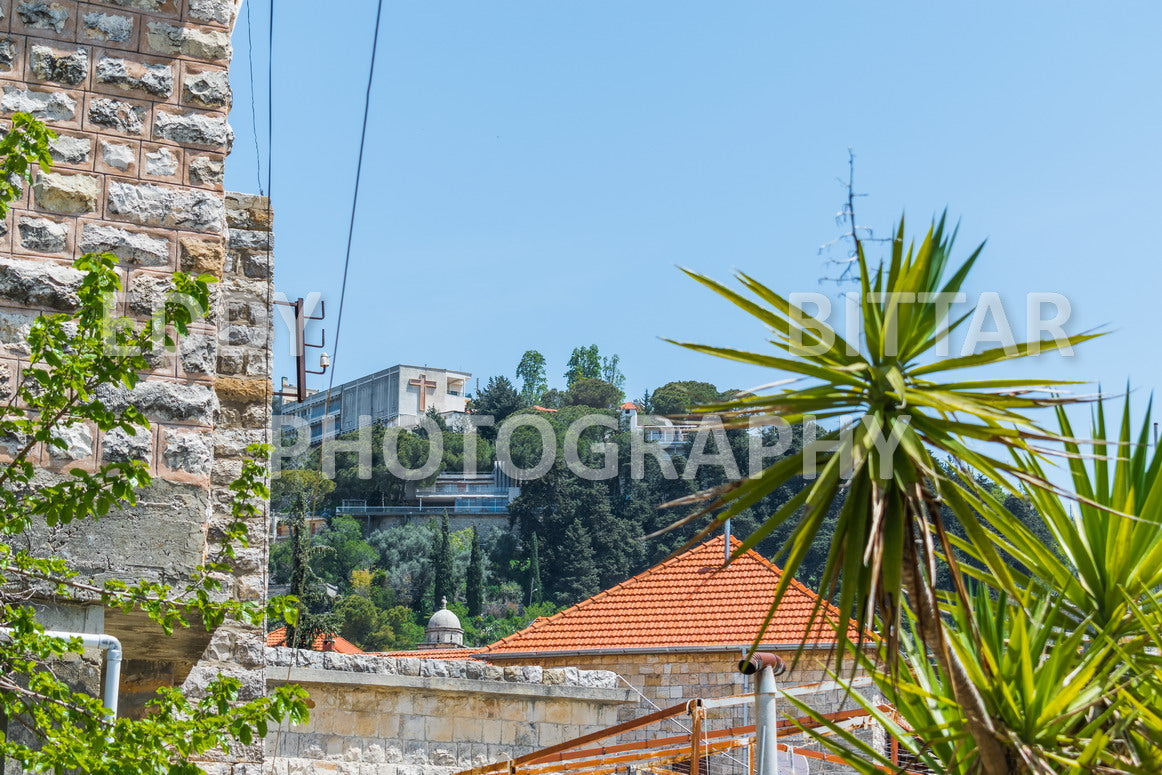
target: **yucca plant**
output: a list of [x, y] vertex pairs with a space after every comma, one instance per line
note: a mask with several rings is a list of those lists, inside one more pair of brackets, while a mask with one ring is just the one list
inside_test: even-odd
[[[972, 608], [965, 609], [956, 595], [947, 600], [947, 637], [983, 701], [1011, 773], [1046, 775], [1061, 773], [1158, 773], [1158, 753], [1150, 753], [1150, 737], [1138, 734], [1149, 727], [1149, 711], [1119, 694], [1152, 681], [1141, 664], [1121, 659], [1118, 644], [1108, 631], [1092, 630], [1092, 620], [1076, 621], [1064, 614], [1060, 601], [1041, 595], [1014, 601], [980, 586], [971, 596]], [[905, 633], [901, 640], [901, 667], [893, 674], [864, 652], [854, 656], [871, 676], [890, 710], [850, 692], [897, 742], [897, 750], [930, 772], [952, 775], [975, 775], [985, 770], [981, 750], [970, 730], [974, 722], [957, 699], [951, 678], [910, 633], [916, 621], [907, 611]], [[869, 744], [802, 702], [788, 698], [818, 725], [804, 731], [850, 763], [859, 772], [872, 773], [897, 766], [890, 754]]]
[[[980, 519], [979, 492], [937, 464], [947, 456], [1013, 493], [1015, 481], [1051, 490], [1050, 482], [1022, 465], [1044, 440], [1054, 438], [1036, 425], [1027, 412], [1076, 400], [1053, 392], [1068, 383], [1041, 379], [981, 379], [978, 371], [997, 362], [1073, 347], [1097, 334], [1013, 344], [959, 356], [940, 357], [940, 345], [969, 320], [969, 314], [952, 320], [950, 299], [961, 290], [984, 245], [977, 248], [955, 270], [950, 267], [954, 239], [941, 216], [918, 244], [905, 242], [905, 221], [899, 222], [887, 262], [871, 269], [858, 239], [855, 250], [860, 282], [861, 338], [848, 343], [826, 323], [798, 310], [784, 297], [748, 274], [738, 274], [742, 293], [695, 272], [687, 273], [767, 326], [774, 355], [691, 343], [675, 343], [695, 351], [802, 376], [802, 381], [768, 395], [746, 395], [698, 409], [740, 425], [845, 421], [823, 438], [835, 444], [832, 450], [804, 449], [747, 478], [697, 496], [698, 507], [678, 524], [708, 513], [718, 513], [703, 535], [809, 468], [812, 456], [819, 461], [818, 476], [746, 538], [736, 555], [746, 551], [784, 522], [796, 517], [782, 562], [785, 572], [769, 611], [773, 615], [832, 504], [843, 498], [822, 579], [824, 598], [836, 594], [840, 611], [854, 614], [861, 633], [877, 622], [891, 670], [900, 651], [901, 615], [905, 598], [915, 614], [917, 639], [948, 677], [985, 774], [1007, 775], [1011, 761], [960, 652], [945, 638], [934, 585], [937, 556], [946, 555], [963, 606], [971, 607], [940, 513], [942, 504], [952, 509], [987, 568], [1007, 567]], [[958, 376], [970, 367], [977, 370], [970, 378]], [[841, 641], [848, 641], [847, 629], [839, 628]]]
[[[947, 637], [982, 700], [1014, 773], [1162, 773], [1162, 609], [1157, 591], [1162, 583], [1162, 480], [1162, 456], [1149, 447], [1149, 411], [1138, 434], [1132, 434], [1131, 407], [1126, 399], [1117, 439], [1107, 441], [1104, 405], [1096, 405], [1091, 442], [1077, 443], [1065, 412], [1058, 415], [1077, 499], [1062, 498], [1036, 488], [1028, 491], [1055, 543], [1047, 547], [987, 493], [981, 494], [996, 546], [1027, 569], [1014, 577], [1020, 591], [1012, 598], [986, 568], [962, 566], [979, 580], [969, 608], [954, 594], [943, 599]], [[862, 701], [906, 751], [934, 773], [977, 773], [983, 767], [949, 677], [908, 635], [901, 639], [903, 668], [892, 676], [865, 653], [855, 654], [896, 712], [887, 713]], [[833, 734], [818, 739], [866, 773], [891, 764], [886, 755], [804, 708]], [[1041, 475], [1040, 462], [1026, 458], [1029, 470]], [[973, 552], [972, 545], [957, 542], [964, 551]]]

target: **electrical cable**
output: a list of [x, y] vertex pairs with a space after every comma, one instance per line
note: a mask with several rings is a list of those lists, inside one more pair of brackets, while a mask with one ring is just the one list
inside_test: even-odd
[[378, 0], [373, 36], [371, 55], [364, 102], [364, 107], [355, 181], [350, 213], [349, 223], [339, 302], [332, 355], [332, 364], [324, 407], [324, 427], [330, 412], [330, 405], [341, 332], [346, 292], [357, 211], [372, 89], [383, 6], [383, 0]]
[[274, 34], [275, 0], [270, 0], [268, 24], [268, 93], [267, 140], [268, 156], [266, 188], [268, 192], [272, 191], [272, 166], [270, 162], [273, 155], [273, 69], [274, 51], [273, 44]]
[[262, 173], [262, 163], [257, 124], [254, 73], [252, 26], [251, 17], [251, 2], [245, 2], [246, 16], [248, 71], [250, 106], [253, 142], [255, 151], [257, 183], [260, 195], [265, 195]]

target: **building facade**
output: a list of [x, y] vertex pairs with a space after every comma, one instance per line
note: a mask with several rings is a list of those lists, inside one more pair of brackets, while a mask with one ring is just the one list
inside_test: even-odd
[[336, 507], [335, 515], [356, 517], [366, 522], [368, 531], [388, 528], [418, 519], [437, 519], [447, 516], [452, 530], [456, 531], [474, 527], [481, 529], [509, 529], [509, 506], [520, 494], [522, 488], [495, 463], [491, 471], [471, 474], [460, 472], [442, 472], [429, 484], [421, 486], [409, 481], [403, 502], [395, 504], [377, 504], [364, 499], [347, 499]]
[[321, 391], [309, 396], [302, 402], [283, 402], [282, 415], [309, 426], [311, 443], [316, 445], [323, 439], [350, 432], [375, 423], [408, 428], [415, 427], [427, 412], [434, 410], [450, 423], [457, 423], [466, 412], [468, 382], [472, 375], [468, 372], [400, 364], [334, 387], [329, 393]]

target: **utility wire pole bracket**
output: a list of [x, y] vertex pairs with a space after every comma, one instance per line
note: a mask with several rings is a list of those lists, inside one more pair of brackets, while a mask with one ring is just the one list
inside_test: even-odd
[[305, 315], [304, 300], [301, 296], [293, 302], [276, 300], [274, 304], [291, 307], [294, 311], [294, 324], [296, 371], [296, 383], [292, 390], [288, 380], [284, 378], [280, 390], [275, 392], [275, 396], [292, 398], [301, 403], [307, 398], [306, 374], [325, 374], [330, 365], [330, 358], [324, 350], [320, 355], [318, 370], [311, 370], [306, 368], [305, 352], [308, 347], [319, 349], [325, 347], [325, 330], [322, 331], [321, 340], [319, 344], [305, 342], [305, 326], [307, 320], [323, 320], [325, 316], [325, 302], [320, 301], [320, 316]]

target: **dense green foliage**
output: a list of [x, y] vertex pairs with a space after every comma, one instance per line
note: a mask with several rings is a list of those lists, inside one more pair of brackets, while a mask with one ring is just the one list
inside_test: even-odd
[[[447, 596], [449, 608], [460, 616], [468, 645], [484, 645], [526, 626], [532, 619], [555, 612], [559, 606], [539, 603], [525, 605], [530, 562], [521, 552], [516, 538], [506, 529], [494, 529], [449, 531], [445, 519], [418, 520], [363, 535], [363, 524], [352, 517], [335, 517], [312, 538], [312, 550], [331, 559], [325, 563], [311, 560], [317, 573], [305, 597], [313, 607], [302, 618], [321, 622], [369, 652], [411, 649], [421, 641], [427, 620]], [[293, 580], [295, 571], [293, 541], [280, 541], [271, 551], [272, 581], [278, 585]], [[312, 639], [299, 637], [298, 646], [307, 647]]]
[[[562, 444], [569, 424], [596, 411], [585, 406], [564, 406], [555, 413], [520, 408], [516, 415], [535, 415], [549, 423], [557, 437], [557, 457], [545, 475], [523, 484], [521, 494], [510, 506], [509, 520], [478, 532], [479, 562], [474, 564], [472, 530], [449, 532], [450, 563], [444, 545], [442, 519], [412, 519], [411, 523], [368, 533], [364, 522], [351, 517], [331, 517], [313, 540], [324, 552], [314, 564], [321, 582], [336, 589], [335, 597], [322, 600], [316, 592], [308, 596], [318, 604], [305, 618], [334, 611], [355, 617], [350, 625], [336, 625], [343, 636], [370, 650], [409, 648], [422, 637], [422, 627], [445, 594], [451, 608], [465, 614], [469, 638], [500, 638], [536, 617], [526, 613], [544, 603], [553, 608], [569, 605], [662, 561], [696, 534], [700, 526], [691, 524], [646, 542], [643, 537], [668, 525], [674, 513], [659, 509], [661, 504], [727, 483], [729, 474], [720, 466], [706, 465], [687, 473], [692, 440], [671, 449], [669, 468], [647, 455], [640, 478], [633, 475], [629, 434], [623, 429], [591, 428], [582, 433], [579, 446], [583, 464], [598, 469], [606, 462], [596, 443], [613, 442], [619, 449], [612, 461], [615, 476], [607, 481], [590, 481], [568, 469]], [[742, 537], [750, 534], [805, 486], [806, 480], [795, 477], [734, 517], [734, 531]], [[830, 546], [827, 530], [834, 522], [841, 504], [834, 505], [799, 568], [799, 579], [816, 586], [822, 578]], [[719, 397], [722, 393], [709, 383], [687, 381], [665, 384], [653, 392], [665, 406], [679, 396]], [[515, 465], [531, 466], [542, 449], [536, 430], [522, 426], [511, 437]], [[722, 434], [743, 473], [749, 473], [749, 431], [729, 428]], [[765, 556], [779, 558], [796, 523], [791, 521], [768, 534], [757, 547]], [[283, 583], [291, 573], [291, 546], [282, 541], [271, 552], [274, 582]], [[379, 616], [392, 616], [373, 626], [366, 623], [366, 604], [345, 603], [353, 594], [373, 599]], [[358, 490], [344, 489], [352, 473], [339, 469], [337, 490], [323, 502], [335, 505], [339, 498], [356, 497]], [[445, 449], [462, 447], [462, 434], [450, 430], [443, 433]], [[1027, 504], [1010, 494], [1007, 505], [1029, 520]], [[783, 457], [792, 455], [802, 448], [802, 433], [796, 430]], [[602, 409], [596, 412], [617, 428], [618, 412]], [[375, 581], [361, 589], [351, 580], [362, 572]], [[964, 534], [953, 514], [946, 515], [951, 533]], [[763, 445], [775, 444], [775, 431], [763, 430]], [[375, 476], [384, 470], [376, 448]], [[298, 487], [302, 477], [289, 470], [291, 483]], [[281, 499], [282, 483], [275, 482], [276, 500]], [[942, 584], [950, 578], [942, 565]], [[460, 471], [459, 466], [446, 464], [446, 470]], [[460, 447], [448, 441], [460, 437]]]

